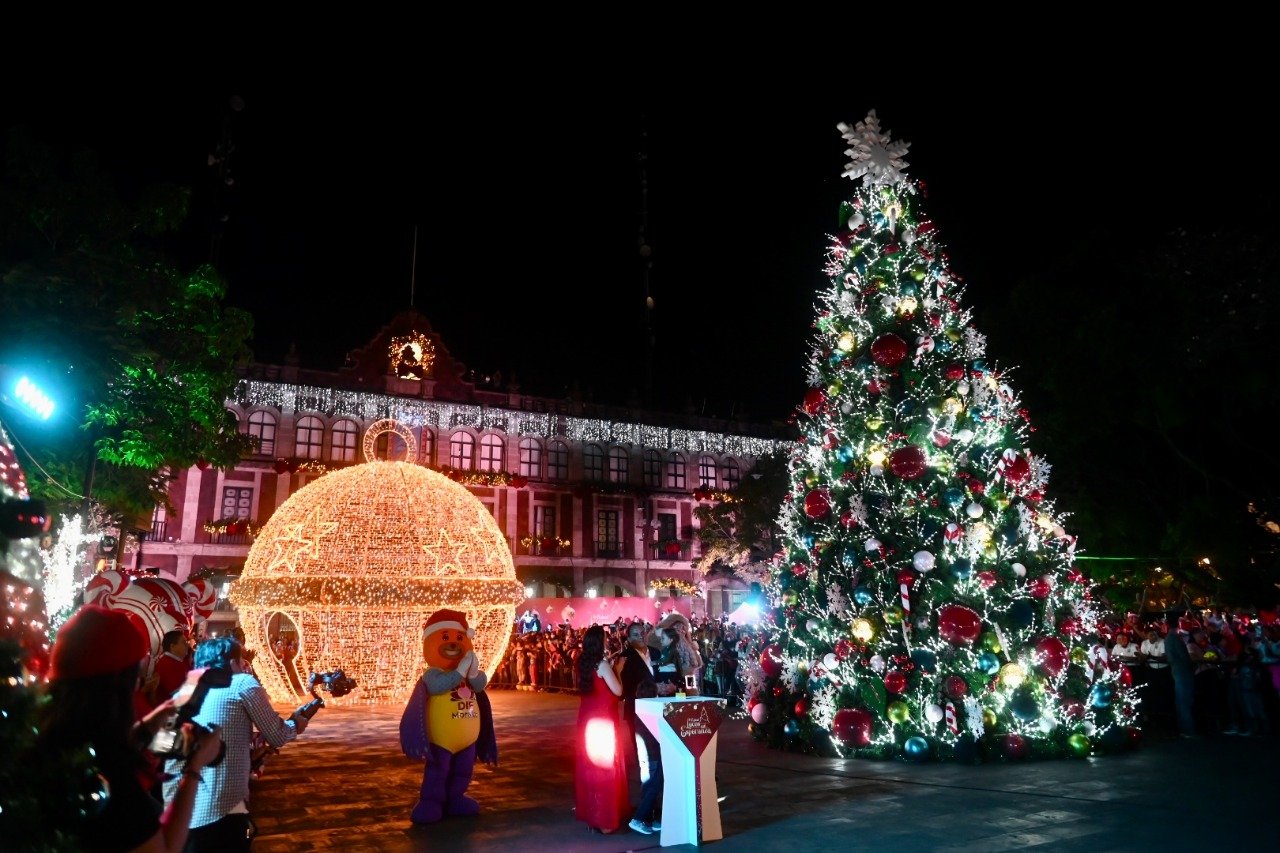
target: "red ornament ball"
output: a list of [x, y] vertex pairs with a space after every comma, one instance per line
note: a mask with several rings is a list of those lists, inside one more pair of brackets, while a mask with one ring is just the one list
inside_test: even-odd
[[805, 717], [808, 713], [808, 702], [804, 699], [800, 699], [795, 703], [794, 710], [794, 715], [798, 718]]
[[883, 680], [886, 690], [893, 694], [901, 694], [906, 690], [907, 684], [907, 679], [905, 674], [899, 671], [894, 670], [888, 672], [884, 675]]
[[792, 571], [793, 575], [799, 578], [802, 578], [806, 576], [808, 571], [807, 566], [801, 563], [797, 563], [792, 565]]
[[852, 644], [847, 640], [842, 638], [836, 642], [834, 652], [838, 660], [843, 661], [852, 653]]
[[924, 454], [919, 448], [912, 444], [894, 451], [890, 457], [890, 470], [898, 477], [908, 480], [913, 480], [922, 476], [926, 469], [926, 462]]
[[1035, 647], [1041, 668], [1051, 677], [1057, 677], [1066, 667], [1069, 659], [1068, 650], [1061, 640], [1055, 637], [1047, 637], [1037, 642]]
[[1066, 719], [1074, 721], [1082, 720], [1086, 712], [1084, 704], [1080, 700], [1072, 699], [1068, 699], [1062, 703], [1063, 714]]
[[857, 747], [864, 747], [870, 743], [873, 722], [871, 714], [864, 709], [856, 709], [846, 708], [837, 712], [832, 722], [832, 734], [835, 739], [845, 744]]
[[1029, 585], [1029, 591], [1032, 596], [1039, 599], [1043, 599], [1048, 597], [1052, 591], [1053, 587], [1053, 580], [1050, 576], [1044, 575], [1031, 581]]
[[944, 378], [951, 381], [957, 381], [963, 379], [965, 375], [965, 369], [961, 364], [955, 363], [947, 365], [944, 369]]
[[989, 589], [997, 583], [997, 577], [994, 571], [987, 570], [977, 573], [977, 578], [984, 589]]
[[895, 334], [889, 333], [880, 336], [871, 344], [871, 357], [876, 363], [888, 368], [893, 368], [902, 362], [906, 357], [908, 350], [906, 342]]
[[943, 687], [944, 691], [949, 698], [953, 700], [957, 700], [961, 699], [968, 694], [969, 690], [967, 682], [961, 677], [957, 675], [949, 675], [944, 681]]
[[782, 650], [779, 645], [774, 644], [767, 647], [761, 652], [759, 660], [762, 669], [767, 678], [776, 678], [780, 676], [783, 670], [782, 657]]
[[1027, 743], [1023, 736], [1016, 734], [1009, 734], [1004, 736], [1002, 743], [1004, 753], [1009, 759], [1019, 760], [1025, 758], [1028, 752]]
[[916, 577], [914, 571], [908, 568], [904, 568], [899, 571], [897, 575], [897, 581], [900, 586], [904, 584], [909, 586], [913, 584]]
[[847, 510], [840, 515], [840, 524], [847, 529], [857, 526], [857, 520], [851, 511]]
[[830, 512], [831, 504], [829, 492], [824, 488], [819, 488], [808, 493], [804, 500], [804, 511], [809, 518], [817, 520], [825, 517]]
[[961, 605], [950, 604], [942, 607], [938, 612], [938, 626], [940, 635], [954, 646], [966, 646], [972, 644], [981, 634], [981, 618], [975, 611]]
[[819, 388], [810, 388], [806, 393], [802, 404], [802, 408], [805, 413], [810, 416], [814, 416], [818, 414], [825, 408], [827, 400], [826, 394], [824, 390]]
[[785, 693], [784, 688], [780, 685], [775, 685], [771, 690], [772, 696], [775, 698], [779, 698]]
[[1121, 665], [1118, 674], [1118, 682], [1124, 687], [1131, 687], [1133, 684], [1133, 677], [1132, 672], [1129, 666]]
[[1029, 475], [1030, 471], [1029, 463], [1024, 455], [1018, 453], [1010, 462], [1006, 463], [1003, 471], [1003, 475], [1008, 482], [1015, 485], [1023, 481]]
[[982, 495], [985, 491], [985, 484], [981, 481], [975, 478], [970, 480], [967, 485], [970, 491], [975, 495]]

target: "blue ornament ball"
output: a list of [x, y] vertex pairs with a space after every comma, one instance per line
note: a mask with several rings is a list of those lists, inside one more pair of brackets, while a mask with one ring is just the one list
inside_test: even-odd
[[914, 736], [905, 740], [904, 747], [904, 752], [907, 757], [915, 761], [923, 761], [928, 759], [930, 755], [930, 746], [928, 742], [925, 738], [918, 736]]
[[783, 729], [785, 735], [792, 737], [798, 735], [799, 731], [798, 723], [794, 720], [788, 720]]
[[912, 649], [911, 656], [912, 659], [920, 669], [926, 672], [935, 672], [937, 665], [937, 657], [935, 653], [928, 649], [920, 648]]
[[1090, 701], [1093, 707], [1101, 709], [1110, 706], [1113, 698], [1112, 686], [1100, 683], [1093, 686], [1090, 693]]
[[957, 579], [962, 580], [969, 578], [972, 572], [972, 563], [967, 559], [961, 558], [955, 560], [951, 565], [951, 572]]
[[1030, 627], [1034, 621], [1035, 617], [1034, 609], [1030, 601], [1026, 599], [1018, 599], [1011, 604], [1009, 612], [1009, 620], [1011, 625], [1016, 628], [1020, 629]]
[[1014, 716], [1024, 722], [1035, 720], [1040, 714], [1037, 702], [1031, 694], [1024, 690], [1018, 690], [1014, 695], [1010, 704], [1010, 709]]
[[944, 337], [939, 338], [935, 338], [935, 351], [942, 353], [947, 353], [951, 350], [952, 346], [951, 342]]
[[853, 596], [856, 603], [863, 606], [870, 604], [873, 600], [873, 595], [869, 588], [865, 586], [859, 586], [854, 591]]
[[951, 487], [944, 492], [943, 498], [950, 509], [957, 509], [963, 504], [965, 496], [963, 491], [959, 488]]
[[836, 453], [838, 459], [845, 462], [852, 461], [856, 455], [855, 449], [850, 444], [839, 447]]
[[1000, 667], [999, 660], [995, 654], [989, 651], [984, 651], [977, 656], [976, 664], [976, 668], [980, 671], [988, 675], [994, 675], [999, 671]]

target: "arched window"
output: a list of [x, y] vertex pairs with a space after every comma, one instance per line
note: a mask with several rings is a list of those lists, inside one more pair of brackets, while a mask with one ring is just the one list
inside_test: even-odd
[[604, 453], [598, 445], [586, 445], [584, 449], [584, 479], [591, 481], [602, 481], [604, 477]]
[[498, 472], [503, 470], [504, 462], [504, 442], [501, 436], [490, 433], [482, 436], [480, 440], [480, 449], [478, 470], [488, 472]]
[[259, 410], [251, 413], [248, 418], [246, 433], [256, 440], [258, 454], [265, 455], [272, 455], [276, 452], [274, 446], [277, 421], [275, 417], [268, 412]]
[[294, 457], [302, 459], [321, 459], [323, 447], [324, 425], [320, 418], [312, 416], [306, 416], [297, 420], [295, 427], [295, 438]]
[[665, 487], [671, 489], [685, 489], [686, 463], [684, 456], [678, 453], [673, 453], [666, 463], [666, 480]]
[[353, 421], [344, 419], [338, 421], [333, 425], [331, 433], [331, 446], [330, 459], [334, 462], [354, 462], [356, 458], [356, 449], [359, 432], [358, 425]]
[[705, 454], [699, 457], [698, 466], [698, 474], [699, 486], [705, 488], [715, 488], [717, 484], [716, 471], [716, 463], [714, 457]]
[[449, 465], [460, 470], [471, 470], [473, 466], [475, 439], [469, 432], [458, 432], [453, 434], [450, 440], [450, 448]]
[[421, 464], [428, 466], [434, 464], [435, 454], [435, 434], [429, 427], [422, 427], [420, 431], [419, 440], [419, 460]]
[[646, 488], [661, 488], [662, 460], [660, 452], [651, 449], [644, 452], [642, 462], [643, 481]]
[[535, 438], [523, 438], [519, 444], [519, 474], [524, 477], [539, 480], [542, 476], [542, 457], [543, 453], [541, 443]]
[[725, 462], [722, 471], [723, 484], [725, 489], [730, 490], [737, 488], [740, 483], [740, 466], [736, 459], [728, 458]]
[[608, 481], [612, 483], [624, 483], [628, 482], [629, 466], [629, 456], [625, 449], [618, 447], [611, 447], [608, 452]]
[[567, 481], [569, 474], [569, 448], [562, 442], [556, 441], [549, 444], [547, 450], [547, 478], [551, 480]]

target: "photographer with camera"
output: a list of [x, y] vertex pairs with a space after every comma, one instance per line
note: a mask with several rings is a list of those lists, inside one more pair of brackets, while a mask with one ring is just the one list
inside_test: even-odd
[[[224, 761], [202, 766], [199, 772], [201, 781], [190, 823], [191, 830], [187, 851], [248, 851], [255, 829], [247, 808], [251, 767], [251, 743], [255, 726], [272, 748], [279, 749], [306, 729], [307, 716], [296, 710], [286, 722], [276, 713], [265, 690], [253, 675], [246, 671], [243, 648], [239, 642], [229, 636], [203, 641], [195, 651], [195, 668], [205, 670], [200, 679], [202, 687], [207, 687], [191, 721], [199, 726], [218, 732], [226, 746]], [[165, 802], [180, 795], [182, 782], [191, 775], [190, 759], [174, 758], [168, 762], [169, 773], [175, 774], [164, 786]]]
[[[65, 827], [85, 849], [97, 851], [180, 851], [186, 842], [200, 773], [218, 755], [222, 743], [216, 734], [196, 740], [182, 775], [175, 780], [163, 815], [160, 803], [147, 791], [155, 782], [144, 745], [151, 740], [158, 719], [168, 707], [137, 723], [133, 698], [142, 662], [148, 657], [150, 644], [142, 628], [123, 612], [86, 604], [61, 626], [52, 652], [48, 700], [41, 711], [34, 761], [50, 761], [55, 754], [76, 755], [90, 751], [106, 804], [97, 812], [84, 808], [84, 816]], [[46, 808], [58, 810], [62, 803], [45, 803]]]

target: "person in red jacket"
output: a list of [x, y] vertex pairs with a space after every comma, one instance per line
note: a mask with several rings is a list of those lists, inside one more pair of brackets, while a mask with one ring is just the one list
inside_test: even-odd
[[191, 663], [189, 654], [190, 646], [185, 633], [177, 629], [166, 633], [161, 639], [162, 654], [157, 658], [154, 669], [156, 681], [152, 698], [153, 704], [158, 704], [171, 696], [182, 684], [191, 669]]

